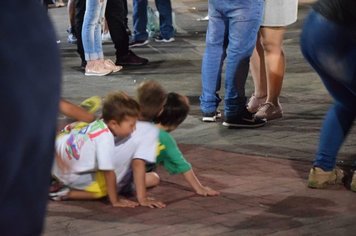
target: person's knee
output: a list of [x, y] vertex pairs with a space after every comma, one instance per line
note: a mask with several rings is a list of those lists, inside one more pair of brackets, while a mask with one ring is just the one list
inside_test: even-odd
[[261, 39], [261, 43], [263, 50], [267, 53], [282, 53], [283, 49], [282, 48], [282, 43], [267, 39]]
[[160, 178], [158, 174], [155, 172], [148, 172], [150, 173], [146, 173], [146, 187], [148, 188], [158, 186], [160, 182]]

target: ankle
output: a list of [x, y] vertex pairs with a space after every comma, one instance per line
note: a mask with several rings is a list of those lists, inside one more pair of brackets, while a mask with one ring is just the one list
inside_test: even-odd
[[263, 93], [254, 92], [254, 94], [253, 95], [258, 99], [266, 98], [267, 96], [267, 94]]

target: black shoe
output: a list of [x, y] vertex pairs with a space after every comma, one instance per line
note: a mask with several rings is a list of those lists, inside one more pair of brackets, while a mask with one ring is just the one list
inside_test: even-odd
[[216, 120], [221, 118], [221, 112], [219, 111], [215, 111], [217, 112], [207, 113], [203, 113], [202, 120], [204, 122], [216, 122]]
[[266, 120], [264, 119], [255, 118], [251, 112], [245, 111], [241, 116], [231, 117], [227, 117], [223, 123], [222, 122], [223, 126], [230, 128], [256, 128], [264, 126], [266, 124]]
[[80, 68], [83, 70], [85, 70], [87, 63], [86, 61], [82, 61], [81, 64]]
[[118, 58], [115, 64], [117, 65], [126, 66], [135, 66], [144, 65], [148, 63], [148, 59], [144, 58], [138, 56], [130, 50], [127, 55], [126, 55], [122, 57]]

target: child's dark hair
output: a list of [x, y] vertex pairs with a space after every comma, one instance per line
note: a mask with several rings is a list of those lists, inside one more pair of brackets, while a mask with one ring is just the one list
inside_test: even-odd
[[188, 98], [182, 95], [173, 92], [169, 93], [168, 93], [165, 105], [164, 104], [163, 110], [159, 116], [155, 119], [155, 122], [165, 126], [171, 126], [176, 127], [180, 125], [186, 118], [189, 112], [190, 107], [189, 106], [189, 102]]
[[136, 100], [128, 96], [126, 93], [122, 92], [116, 92], [114, 93], [108, 94], [104, 100], [103, 105], [102, 113], [102, 117], [105, 122], [107, 122], [111, 120], [114, 120], [119, 123], [123, 121], [127, 116], [132, 117], [139, 117], [140, 111], [140, 107]]
[[138, 101], [140, 105], [141, 113], [141, 120], [147, 121], [151, 121], [155, 119], [162, 109], [166, 99], [167, 93], [163, 87], [157, 82], [152, 80], [148, 80], [141, 83], [137, 89], [137, 93]]

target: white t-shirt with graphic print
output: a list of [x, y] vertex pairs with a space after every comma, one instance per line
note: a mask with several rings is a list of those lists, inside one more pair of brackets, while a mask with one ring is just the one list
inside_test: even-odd
[[80, 129], [72, 129], [69, 133], [65, 133], [58, 136], [56, 140], [56, 151], [57, 153], [69, 169], [65, 174], [58, 167], [56, 163], [54, 164], [53, 173], [56, 177], [60, 178], [64, 183], [74, 182], [78, 174], [89, 172], [94, 172], [98, 170], [114, 170], [114, 163], [113, 161], [115, 144], [113, 135], [103, 120], [97, 120]]

